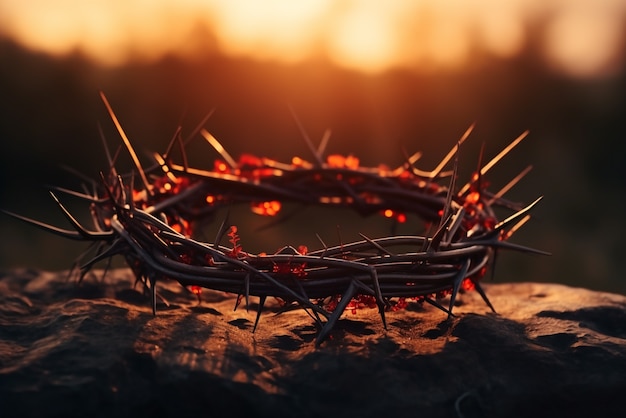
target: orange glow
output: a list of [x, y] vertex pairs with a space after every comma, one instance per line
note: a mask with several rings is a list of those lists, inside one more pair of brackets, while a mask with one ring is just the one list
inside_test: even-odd
[[250, 206], [253, 213], [264, 216], [274, 216], [280, 211], [281, 207], [281, 203], [278, 201], [265, 201], [267, 202], [254, 203]]
[[480, 198], [480, 193], [478, 192], [470, 192], [466, 198], [466, 203], [471, 204], [475, 204], [479, 202]]
[[327, 157], [327, 163], [329, 167], [334, 168], [346, 168], [354, 170], [359, 167], [360, 160], [352, 155], [345, 157], [342, 155], [336, 154], [332, 154]]
[[123, 64], [129, 59], [155, 59], [172, 52], [187, 56], [201, 56], [214, 53], [291, 63], [324, 57], [341, 66], [374, 73], [394, 67], [421, 68], [463, 66], [471, 57], [472, 51], [483, 51], [494, 56], [508, 58], [520, 52], [527, 40], [530, 23], [545, 22], [545, 34], [540, 34], [547, 59], [554, 67], [576, 76], [585, 77], [603, 73], [615, 63], [623, 60], [623, 22], [626, 15], [626, 3], [622, 0], [572, 1], [524, 0], [424, 0], [412, 2], [404, 0], [344, 0], [263, 0], [157, 0], [146, 2], [60, 0], [53, 2], [42, 0], [0, 2], [0, 33], [12, 37], [27, 47], [59, 55], [78, 50], [107, 65]]
[[469, 291], [473, 290], [475, 288], [475, 284], [474, 283], [471, 279], [467, 278], [465, 278], [462, 283], [461, 286], [463, 290]]
[[196, 295], [200, 295], [202, 292], [202, 288], [198, 286], [192, 285], [188, 287], [188, 288], [192, 294]]
[[576, 76], [589, 76], [601, 70], [618, 55], [619, 51], [613, 48], [608, 48], [607, 45], [614, 45], [616, 40], [623, 34], [624, 15], [610, 13], [610, 11], [598, 9], [593, 2], [586, 4], [580, 4], [555, 18], [548, 29], [545, 48], [551, 62], [556, 66]]
[[230, 170], [229, 169], [228, 165], [224, 162], [220, 160], [216, 160], [214, 164], [214, 170], [220, 173], [226, 173]]

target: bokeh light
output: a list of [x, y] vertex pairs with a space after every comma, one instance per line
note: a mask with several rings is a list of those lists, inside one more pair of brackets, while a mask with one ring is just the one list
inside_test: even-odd
[[[31, 0], [27, 2], [9, 0], [0, 3], [0, 31], [30, 48], [56, 54], [66, 54], [77, 50], [105, 65], [120, 65], [131, 59], [148, 60], [171, 54], [198, 56], [215, 53], [288, 63], [323, 58], [341, 66], [372, 73], [396, 67], [415, 68], [457, 68], [472, 60], [477, 52], [505, 58], [517, 55], [531, 38], [540, 38], [547, 60], [555, 69], [576, 77], [592, 77], [616, 70], [623, 62], [623, 29], [626, 13], [626, 3], [619, 0], [558, 0], [540, 1], [454, 0], [390, 1], [272, 0], [260, 2], [252, 0], [211, 1], [183, 0], [138, 1], [96, 0], [87, 2], [75, 0]], [[535, 33], [539, 21], [542, 33]]]

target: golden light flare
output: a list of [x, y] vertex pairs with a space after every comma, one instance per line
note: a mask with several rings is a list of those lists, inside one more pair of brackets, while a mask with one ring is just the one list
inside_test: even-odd
[[332, 0], [302, 1], [268, 0], [263, 1], [234, 0], [207, 2], [212, 5], [204, 13], [208, 18], [209, 24], [224, 52], [233, 55], [252, 55], [261, 59], [275, 59], [287, 62], [296, 62], [307, 58], [316, 48], [318, 28], [325, 23], [326, 16], [332, 4]]
[[[586, 4], [578, 4], [558, 16], [548, 28], [545, 49], [553, 64], [574, 75], [581, 76], [589, 76], [603, 70], [618, 58], [618, 54], [622, 53], [618, 44], [616, 48], [610, 48], [606, 46], [615, 45], [615, 40], [624, 35], [624, 15], [611, 13], [610, 10], [597, 9], [592, 3]], [[626, 45], [622, 42], [622, 49]]]
[[498, 57], [507, 58], [517, 55], [527, 43], [531, 26], [540, 21], [544, 28], [538, 35], [546, 58], [554, 67], [572, 75], [584, 77], [602, 74], [624, 59], [623, 23], [626, 18], [626, 3], [622, 0], [423, 0], [419, 1], [391, 0], [383, 2], [371, 0], [263, 0], [162, 0], [125, 2], [120, 0], [60, 0], [53, 2], [45, 0], [0, 2], [0, 33], [15, 39], [27, 47], [59, 55], [78, 50], [105, 65], [120, 65], [131, 59], [155, 59], [170, 53], [196, 57], [219, 53], [233, 56], [290, 63], [324, 58], [340, 66], [373, 73], [399, 67], [418, 69], [429, 68], [459, 68], [472, 59], [476, 50]]

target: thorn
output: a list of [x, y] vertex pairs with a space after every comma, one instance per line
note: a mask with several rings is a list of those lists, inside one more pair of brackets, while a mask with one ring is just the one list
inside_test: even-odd
[[214, 108], [206, 114], [201, 121], [194, 129], [188, 137], [183, 141], [183, 145], [187, 145], [193, 138], [193, 137], [199, 133], [202, 128], [207, 122], [211, 116], [212, 116], [216, 109]]
[[308, 147], [312, 153], [315, 158], [318, 167], [322, 167], [324, 164], [321, 156], [319, 153], [319, 149], [315, 148], [310, 138], [296, 114], [294, 109], [288, 104], [289, 109], [296, 124]]
[[529, 165], [521, 172], [496, 193], [492, 197], [487, 203], [490, 205], [496, 200], [500, 198], [520, 181], [524, 177], [533, 169], [532, 165]]
[[174, 144], [177, 140], [180, 135], [181, 129], [182, 131], [182, 126], [179, 125], [175, 131], [165, 151], [162, 155], [164, 160], [168, 159], [170, 153], [172, 149]]
[[[105, 136], [102, 127], [100, 123], [98, 123], [98, 130], [102, 143], [110, 170], [115, 174], [115, 169], [114, 167], [115, 161], [112, 157], [110, 153], [109, 147], [107, 145]], [[116, 156], [117, 158], [117, 153]]]
[[185, 147], [185, 145], [181, 135], [179, 134], [177, 137], [177, 142], [178, 142], [181, 155], [183, 162], [183, 164], [184, 172], [187, 173], [189, 169], [187, 154]]
[[457, 212], [452, 215], [450, 220], [450, 224], [445, 229], [444, 239], [442, 239], [441, 244], [444, 247], [450, 245], [456, 232], [461, 225], [465, 215], [465, 209], [461, 206], [457, 211]]
[[246, 312], [250, 311], [249, 310], [249, 305], [250, 285], [250, 272], [248, 272], [244, 278], [245, 294]]
[[521, 217], [530, 211], [543, 197], [542, 195], [533, 202], [524, 208], [513, 214], [504, 220], [499, 223], [494, 227], [493, 231], [499, 231], [507, 226], [517, 219]]
[[152, 275], [151, 274], [149, 279], [150, 285], [151, 297], [152, 311], [154, 316], [156, 316], [157, 297], [156, 290], [156, 278]]
[[453, 171], [447, 191], [445, 204], [443, 208], [442, 207], [443, 212], [440, 220], [439, 231], [443, 231], [444, 227], [450, 220], [450, 212], [452, 208], [452, 197], [454, 193], [454, 189], [456, 184], [456, 180], [458, 173], [458, 160], [460, 144], [458, 142], [455, 150], [455, 157]]
[[428, 245], [425, 251], [436, 251], [439, 247], [441, 241], [445, 233], [447, 226], [450, 222], [452, 218], [453, 214], [449, 214], [444, 222], [442, 220], [440, 227], [436, 230], [434, 234], [430, 240], [428, 240]]
[[478, 281], [472, 281], [475, 287], [475, 290], [479, 293], [483, 300], [491, 310], [493, 313], [497, 313], [495, 309], [489, 300], [484, 290]]
[[259, 322], [263, 307], [266, 300], [266, 297], [267, 296], [263, 295], [259, 297], [259, 303], [256, 317], [252, 332], [254, 333], [256, 329]]
[[[458, 152], [461, 145], [469, 136], [475, 127], [475, 123], [474, 122], [464, 133], [461, 137], [457, 142], [457, 143], [448, 153], [441, 161], [437, 167], [430, 172], [429, 178], [433, 179], [437, 177], [452, 157], [458, 158]], [[455, 173], [456, 175], [456, 168]]]
[[215, 241], [213, 247], [217, 249], [226, 233], [230, 226], [229, 223], [230, 210], [228, 210], [224, 219], [220, 225], [220, 227], [216, 235]]
[[131, 143], [123, 129], [113, 110], [108, 101], [106, 97], [102, 91], [100, 91], [100, 96], [106, 107], [110, 116], [114, 123], [140, 175], [147, 193], [152, 196], [153, 192], [152, 193], [151, 187], [148, 181], [145, 173], [138, 158], [136, 153], [133, 148]]
[[450, 297], [449, 309], [449, 313], [448, 320], [452, 315], [454, 305], [458, 292], [470, 266], [471, 260], [468, 258], [457, 274], [455, 276], [453, 283], [452, 293]]
[[523, 218], [519, 220], [516, 224], [507, 231], [503, 238], [505, 240], [507, 240], [518, 230], [526, 223], [531, 219], [531, 215], [530, 214], [526, 214]]
[[455, 317], [455, 315], [450, 311], [435, 300], [432, 299], [428, 297], [424, 297], [424, 301], [439, 309], [448, 315], [449, 319], [451, 317]]
[[229, 165], [232, 169], [236, 169], [238, 166], [237, 162], [236, 162], [224, 148], [218, 140], [210, 133], [205, 129], [201, 129], [200, 133], [205, 139], [224, 159]]
[[325, 131], [317, 150], [317, 155], [319, 155], [320, 159], [323, 157], [327, 145], [332, 133], [332, 129], [328, 129]]
[[490, 278], [493, 282], [495, 279], [496, 265], [498, 260], [499, 252], [497, 249], [494, 249], [491, 263], [491, 276]]
[[321, 330], [316, 339], [315, 344], [317, 348], [332, 329], [337, 321], [341, 316], [345, 310], [345, 309], [354, 296], [356, 288], [354, 283], [351, 281], [348, 287], [342, 296], [340, 301], [335, 308], [333, 312], [326, 323]]
[[[525, 138], [528, 136], [529, 132], [530, 131], [526, 130], [514, 140], [498, 154], [481, 169], [479, 173], [481, 176], [488, 172], [494, 165], [498, 162], [509, 152]], [[459, 192], [458, 195], [462, 195], [468, 190], [471, 185], [468, 181]]]
[[77, 240], [85, 240], [84, 236], [75, 231], [59, 228], [49, 224], [30, 218], [2, 209], [1, 211], [7, 215], [47, 231], [63, 237], [72, 239]]
[[328, 247], [324, 241], [322, 239], [318, 233], [315, 234], [315, 235], [320, 242], [324, 248], [324, 250], [321, 254], [319, 259], [323, 259], [325, 255], [328, 251]]
[[372, 266], [371, 271], [377, 303], [384, 329], [387, 330], [387, 326], [385, 314], [385, 302], [382, 296], [380, 285], [378, 278], [377, 270]]
[[389, 251], [373, 240], [361, 233], [359, 233], [359, 235], [376, 248], [383, 253], [389, 255], [389, 256], [393, 256], [394, 254]]
[[233, 311], [236, 311], [238, 307], [241, 302], [242, 298], [243, 295], [240, 293], [238, 293], [235, 301], [235, 305]]

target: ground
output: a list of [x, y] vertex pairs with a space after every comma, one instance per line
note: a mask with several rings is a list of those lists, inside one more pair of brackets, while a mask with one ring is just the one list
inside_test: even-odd
[[497, 313], [492, 313], [475, 291], [461, 294], [453, 319], [430, 305], [409, 304], [407, 309], [387, 313], [388, 326], [385, 331], [375, 308], [346, 312], [327, 340], [315, 347], [317, 331], [312, 319], [300, 308], [282, 312], [278, 303], [269, 303], [256, 330], [252, 332], [257, 306], [253, 297], [247, 310], [244, 302], [234, 311], [236, 296], [204, 291], [201, 302], [175, 282], [159, 284], [160, 291], [169, 306], [161, 301], [155, 317], [140, 286], [134, 288], [131, 273], [125, 268], [87, 276], [80, 286], [64, 272], [17, 269], [0, 272], [0, 409], [3, 417], [108, 416], [241, 416], [246, 413], [256, 417], [385, 416], [467, 417], [578, 416], [622, 414], [621, 398], [626, 388], [626, 296], [554, 284], [524, 283], [484, 284]]

